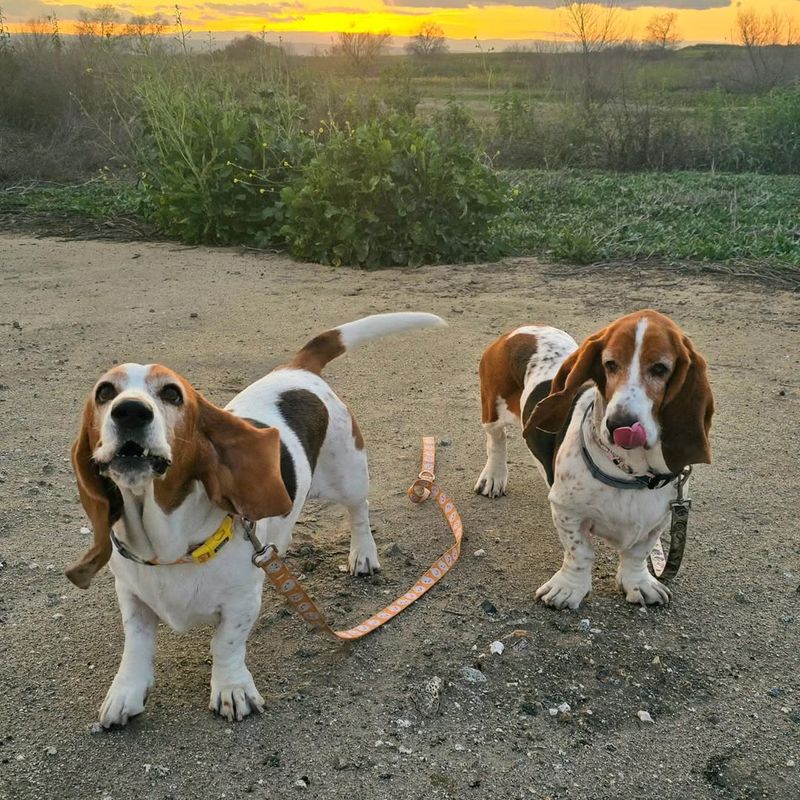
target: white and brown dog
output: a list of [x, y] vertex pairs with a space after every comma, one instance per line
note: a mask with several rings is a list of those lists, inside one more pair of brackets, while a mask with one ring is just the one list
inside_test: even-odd
[[206, 624], [214, 625], [210, 707], [229, 720], [240, 719], [265, 705], [245, 664], [246, 640], [260, 610], [263, 572], [251, 563], [252, 546], [243, 533], [241, 518], [257, 521], [256, 534], [262, 543], [273, 543], [282, 555], [290, 544], [293, 527], [308, 497], [338, 501], [349, 510], [351, 524], [350, 573], [365, 574], [380, 568], [368, 516], [368, 468], [363, 439], [353, 416], [319, 374], [327, 362], [364, 342], [408, 329], [444, 325], [439, 317], [421, 312], [374, 315], [327, 331], [305, 345], [287, 367], [278, 368], [237, 395], [223, 411], [201, 396], [183, 377], [160, 365], [127, 364], [110, 369], [97, 383], [85, 404], [81, 429], [71, 452], [81, 500], [94, 528], [94, 546], [65, 572], [76, 585], [86, 589], [95, 573], [110, 559], [123, 621], [125, 644], [120, 666], [99, 712], [103, 727], [124, 723], [142, 711], [154, 680], [153, 661], [159, 619], [179, 631]]
[[525, 440], [548, 487], [553, 520], [565, 553], [562, 566], [535, 594], [549, 606], [577, 608], [591, 589], [591, 572], [594, 558], [591, 535], [600, 536], [620, 552], [617, 582], [630, 603], [668, 603], [672, 593], [647, 571], [646, 558], [670, 520], [670, 505], [676, 496], [676, 479], [687, 465], [710, 462], [709, 431], [714, 406], [704, 360], [673, 320], [653, 310], [643, 310], [624, 317], [586, 339], [579, 348], [572, 336], [554, 327], [524, 326], [503, 335], [485, 350], [480, 363], [482, 418], [487, 440], [487, 461], [474, 490], [492, 499], [507, 492], [506, 426], [521, 422]]

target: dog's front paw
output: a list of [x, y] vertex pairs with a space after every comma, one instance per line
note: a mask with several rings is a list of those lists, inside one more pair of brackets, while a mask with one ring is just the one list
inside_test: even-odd
[[536, 599], [540, 599], [547, 605], [559, 609], [567, 607], [571, 609], [577, 609], [582, 601], [591, 590], [591, 580], [582, 580], [566, 573], [562, 569], [555, 573], [550, 580], [538, 588], [535, 595]]
[[649, 573], [645, 568], [632, 573], [625, 573], [620, 569], [617, 575], [617, 585], [625, 594], [627, 602], [639, 605], [647, 604], [656, 605], [667, 605], [672, 598], [672, 593], [668, 588]]
[[363, 575], [371, 575], [380, 570], [380, 564], [376, 544], [371, 538], [369, 542], [363, 542], [356, 545], [352, 546], [348, 557], [348, 563], [349, 573], [354, 576]]
[[489, 498], [497, 498], [506, 494], [509, 473], [507, 466], [495, 468], [490, 468], [488, 464], [484, 468], [474, 488], [475, 492]]
[[253, 712], [263, 713], [265, 703], [248, 672], [247, 677], [239, 682], [217, 682], [212, 678], [209, 708], [230, 722], [235, 720], [240, 721]]
[[104, 728], [108, 729], [115, 725], [124, 726], [133, 717], [141, 714], [144, 710], [151, 686], [150, 682], [125, 678], [115, 677], [99, 710], [99, 722]]

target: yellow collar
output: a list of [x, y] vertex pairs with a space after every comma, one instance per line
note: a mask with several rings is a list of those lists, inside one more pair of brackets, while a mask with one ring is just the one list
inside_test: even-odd
[[141, 558], [130, 551], [117, 539], [112, 530], [111, 540], [118, 553], [123, 557], [142, 565], [163, 566], [193, 563], [202, 564], [215, 558], [224, 545], [234, 536], [234, 518], [228, 514], [217, 529], [199, 545], [191, 550], [187, 555], [175, 561], [169, 562], [163, 562], [157, 559], [147, 560]]

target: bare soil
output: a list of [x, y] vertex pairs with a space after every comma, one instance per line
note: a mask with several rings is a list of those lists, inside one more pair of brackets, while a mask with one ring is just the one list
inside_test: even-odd
[[[300, 264], [279, 257], [151, 243], [68, 242], [4, 234], [0, 247], [0, 798], [32, 798], [377, 798], [764, 798], [786, 800], [800, 796], [800, 528], [797, 521], [800, 382], [800, 303], [796, 295], [758, 285], [644, 269], [574, 271], [527, 260], [370, 273]], [[435, 509], [412, 507], [404, 493], [416, 472], [422, 434], [439, 436], [439, 481], [457, 499], [467, 533], [462, 561], [425, 599], [361, 643], [341, 647], [307, 631], [268, 590], [249, 647], [249, 665], [269, 706], [264, 716], [229, 725], [208, 712], [209, 630], [179, 636], [164, 628], [157, 653], [157, 683], [145, 713], [127, 728], [92, 736], [89, 728], [118, 664], [123, 640], [111, 575], [106, 569], [85, 594], [67, 582], [61, 571], [88, 543], [67, 456], [84, 396], [98, 375], [116, 361], [161, 361], [180, 371], [218, 404], [294, 352], [311, 334], [369, 313], [407, 309], [434, 311], [449, 320], [449, 329], [377, 342], [330, 364], [326, 376], [354, 411], [367, 440], [372, 472], [372, 517], [384, 572], [374, 579], [351, 579], [337, 568], [346, 561], [348, 534], [344, 514], [337, 508], [308, 507], [297, 529], [290, 562], [339, 626], [359, 621], [409, 585], [449, 543], [449, 533]], [[493, 502], [471, 493], [483, 461], [476, 367], [481, 350], [499, 331], [528, 322], [552, 322], [580, 338], [625, 312], [654, 305], [680, 322], [709, 360], [718, 409], [713, 432], [714, 465], [697, 469], [687, 551], [670, 608], [643, 610], [627, 605], [614, 588], [612, 553], [600, 553], [591, 599], [577, 612], [555, 612], [533, 602], [533, 592], [560, 564], [560, 550], [549, 516], [545, 490], [519, 437], [512, 442], [510, 496]], [[464, 666], [480, 668], [486, 682], [470, 683], [461, 673]], [[502, 655], [488, 654], [495, 639], [508, 645]], [[647, 711], [655, 722], [640, 723], [638, 711]]]

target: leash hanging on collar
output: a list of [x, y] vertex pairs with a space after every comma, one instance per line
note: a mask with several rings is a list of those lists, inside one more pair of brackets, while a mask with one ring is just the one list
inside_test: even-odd
[[321, 608], [309, 595], [278, 554], [274, 544], [262, 545], [255, 534], [255, 523], [243, 520], [246, 532], [255, 550], [252, 558], [253, 564], [263, 570], [269, 582], [299, 616], [314, 628], [338, 640], [354, 640], [362, 638], [387, 623], [425, 594], [445, 576], [459, 559], [463, 532], [461, 519], [453, 501], [435, 481], [435, 438], [423, 437], [423, 445], [421, 471], [407, 493], [412, 503], [420, 504], [429, 498], [433, 499], [451, 529], [455, 543], [439, 557], [408, 591], [398, 597], [386, 607], [350, 629], [337, 631], [330, 626]]

